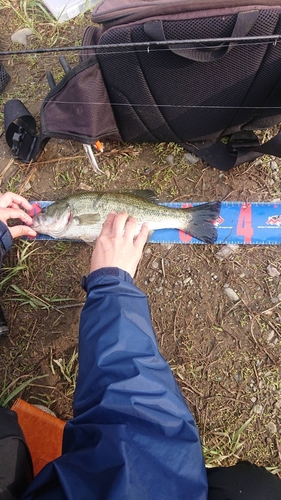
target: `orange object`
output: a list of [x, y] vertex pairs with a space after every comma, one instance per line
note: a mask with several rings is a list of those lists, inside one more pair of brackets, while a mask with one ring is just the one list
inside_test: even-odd
[[94, 145], [97, 151], [102, 153], [104, 149], [103, 150], [103, 145], [99, 140], [97, 141], [96, 141]]
[[65, 422], [20, 399], [17, 399], [11, 409], [17, 413], [19, 424], [24, 434], [32, 458], [34, 473], [34, 477], [49, 462], [60, 456], [62, 451], [62, 441]]

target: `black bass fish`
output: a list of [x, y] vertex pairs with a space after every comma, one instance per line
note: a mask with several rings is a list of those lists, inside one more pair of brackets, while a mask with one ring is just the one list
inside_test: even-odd
[[160, 205], [152, 191], [144, 190], [142, 191], [116, 192], [86, 192], [67, 197], [52, 203], [34, 216], [32, 228], [39, 233], [48, 235], [55, 238], [61, 238], [75, 240], [82, 240], [90, 244], [98, 237], [108, 214], [113, 211], [118, 212], [125, 212], [136, 219], [138, 223], [138, 232], [143, 222], [147, 223], [151, 235], [154, 230], [161, 229], [178, 229], [205, 243], [214, 243], [217, 238], [217, 231], [214, 222], [219, 217], [221, 202], [212, 202], [185, 209], [173, 208]]

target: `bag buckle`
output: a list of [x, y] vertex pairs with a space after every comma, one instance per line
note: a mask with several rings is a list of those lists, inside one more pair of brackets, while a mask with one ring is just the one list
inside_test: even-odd
[[19, 126], [17, 132], [14, 132], [12, 139], [12, 145], [11, 150], [12, 156], [18, 158], [24, 162], [29, 163], [32, 158], [32, 156], [38, 137], [36, 136], [29, 135], [23, 127]]
[[235, 133], [230, 136], [227, 144], [228, 148], [231, 153], [237, 153], [238, 151], [245, 150], [250, 150], [254, 149], [259, 146], [260, 146], [259, 140], [255, 133], [252, 131], [240, 131]]

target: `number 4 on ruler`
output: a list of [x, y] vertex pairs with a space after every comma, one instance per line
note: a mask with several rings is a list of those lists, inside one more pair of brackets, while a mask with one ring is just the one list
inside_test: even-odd
[[252, 225], [252, 209], [251, 204], [243, 204], [241, 207], [236, 231], [238, 236], [243, 236], [244, 238], [244, 243], [251, 243], [252, 237], [254, 233], [254, 231]]

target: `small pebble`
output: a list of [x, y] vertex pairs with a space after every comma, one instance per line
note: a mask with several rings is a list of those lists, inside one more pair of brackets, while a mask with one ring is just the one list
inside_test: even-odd
[[270, 264], [269, 264], [266, 269], [269, 276], [274, 277], [278, 277], [280, 276], [280, 272], [275, 267]]
[[190, 153], [185, 153], [184, 156], [184, 160], [189, 164], [196, 164], [199, 160], [199, 158], [194, 155], [193, 155]]
[[224, 288], [224, 292], [231, 302], [236, 302], [240, 300], [238, 295], [237, 294], [232, 288], [226, 287]]
[[254, 406], [253, 409], [254, 413], [258, 414], [262, 414], [263, 410], [263, 409], [262, 405], [258, 404]]
[[270, 434], [272, 435], [276, 433], [277, 432], [277, 428], [275, 423], [271, 421], [267, 424], [267, 429], [269, 433]]
[[30, 182], [28, 182], [24, 185], [23, 189], [23, 193], [24, 192], [28, 191], [32, 187]]
[[274, 171], [278, 170], [278, 165], [276, 161], [271, 161], [270, 164], [270, 168]]
[[223, 260], [229, 257], [231, 254], [239, 249], [239, 245], [231, 244], [223, 246], [222, 247], [214, 256], [220, 260]]
[[257, 399], [254, 395], [251, 399], [251, 402], [254, 403], [258, 400]]
[[157, 261], [153, 261], [155, 262], [152, 262], [152, 268], [154, 269], [158, 269], [159, 267], [159, 263]]
[[166, 155], [166, 159], [165, 157], [167, 163], [169, 164], [167, 165], [173, 166], [174, 164], [174, 156], [172, 155], [168, 155], [167, 157]]
[[28, 28], [23, 28], [19, 30], [18, 30], [14, 33], [11, 36], [11, 38], [12, 42], [17, 43], [22, 45], [26, 45], [27, 43], [27, 38], [33, 34], [31, 30]]
[[267, 341], [270, 342], [273, 340], [275, 334], [274, 330], [270, 330], [267, 335]]
[[39, 405], [35, 404], [34, 405], [34, 406], [42, 411], [44, 411], [44, 412], [53, 416], [56, 417], [56, 414], [51, 410], [47, 407], [43, 405], [37, 404]]
[[241, 383], [243, 381], [243, 377], [241, 372], [239, 370], [238, 372], [234, 374], [234, 379], [235, 377], [236, 382]]

